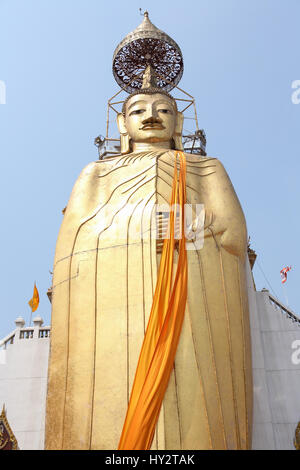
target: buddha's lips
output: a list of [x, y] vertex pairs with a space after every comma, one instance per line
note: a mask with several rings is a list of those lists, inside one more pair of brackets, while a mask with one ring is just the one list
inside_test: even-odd
[[161, 130], [165, 129], [165, 126], [161, 125], [163, 124], [158, 123], [148, 123], [150, 124], [146, 124], [140, 128], [140, 130], [144, 130], [155, 129]]

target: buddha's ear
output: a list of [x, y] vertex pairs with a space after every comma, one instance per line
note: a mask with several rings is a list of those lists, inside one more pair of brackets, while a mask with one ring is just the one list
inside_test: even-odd
[[125, 116], [121, 113], [120, 112], [117, 116], [117, 124], [120, 134], [121, 152], [122, 154], [126, 154], [130, 152], [130, 141], [125, 122]]
[[125, 121], [125, 117], [123, 113], [118, 113], [117, 118], [117, 123], [120, 134], [127, 134], [127, 131]]
[[176, 150], [180, 150], [183, 151], [182, 138], [182, 134], [184, 117], [183, 113], [179, 112], [177, 112], [177, 117], [176, 121], [175, 132], [173, 138]]

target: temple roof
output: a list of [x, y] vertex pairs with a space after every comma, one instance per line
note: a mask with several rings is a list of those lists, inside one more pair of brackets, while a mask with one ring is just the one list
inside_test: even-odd
[[6, 412], [4, 404], [3, 407], [2, 411], [0, 415], [0, 450], [18, 450], [18, 444], [16, 439], [11, 429], [7, 419]]

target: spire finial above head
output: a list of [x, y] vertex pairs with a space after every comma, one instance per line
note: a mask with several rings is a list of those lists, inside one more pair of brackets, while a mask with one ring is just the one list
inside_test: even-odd
[[142, 13], [142, 8], [139, 8], [140, 14], [142, 16], [149, 18], [149, 12], [147, 10]]

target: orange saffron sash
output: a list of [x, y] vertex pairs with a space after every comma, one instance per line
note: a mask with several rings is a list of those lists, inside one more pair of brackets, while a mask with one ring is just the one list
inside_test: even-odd
[[[126, 416], [119, 444], [118, 450], [146, 450], [150, 449], [162, 403], [174, 362], [185, 312], [187, 295], [187, 256], [185, 246], [185, 237], [184, 230], [185, 216], [184, 211], [186, 200], [186, 160], [183, 152], [179, 152], [180, 161], [179, 182], [177, 176], [177, 154], [175, 158], [169, 224], [169, 237], [164, 240], [163, 248], [156, 286], [150, 315], [138, 363]], [[177, 203], [180, 208], [180, 214], [181, 236], [179, 242], [178, 264], [173, 284], [173, 263], [175, 243], [175, 230], [176, 208]]]

